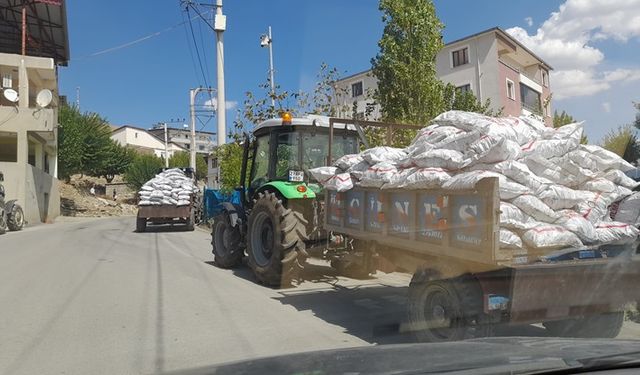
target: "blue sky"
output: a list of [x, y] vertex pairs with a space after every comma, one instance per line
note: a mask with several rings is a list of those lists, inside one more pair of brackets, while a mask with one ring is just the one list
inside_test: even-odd
[[[513, 31], [514, 35], [545, 58], [557, 71], [551, 78], [552, 91], [561, 98], [553, 101], [554, 109], [565, 109], [579, 119], [586, 120], [586, 131], [592, 141], [598, 141], [609, 129], [632, 121], [635, 113], [630, 102], [640, 100], [640, 26], [636, 25], [640, 3], [635, 0], [624, 1], [632, 10], [605, 17], [616, 1], [598, 0], [537, 1], [535, 6], [525, 0], [487, 1], [435, 0], [438, 15], [445, 25], [444, 40], [449, 41], [495, 26]], [[71, 52], [72, 57], [68, 67], [60, 68], [60, 91], [73, 102], [79, 85], [82, 110], [99, 112], [113, 124], [131, 124], [146, 127], [161, 121], [188, 117], [188, 89], [205, 83], [190, 53], [193, 47], [187, 23], [129, 47], [94, 56], [96, 52], [124, 44], [183, 22], [186, 16], [178, 0], [96, 1], [68, 1], [67, 7]], [[310, 89], [320, 64], [324, 61], [348, 74], [368, 69], [383, 28], [376, 0], [335, 0], [313, 1], [275, 0], [224, 0], [224, 12], [227, 16], [227, 29], [225, 33], [226, 83], [227, 106], [241, 105], [246, 90], [258, 91], [257, 85], [265, 80], [268, 68], [268, 51], [260, 48], [258, 38], [271, 25], [273, 29], [276, 82], [287, 90]], [[193, 25], [209, 85], [215, 86], [215, 34], [197, 19]], [[227, 110], [228, 127], [235, 116], [235, 108]], [[207, 131], [215, 129], [215, 118], [206, 127]], [[562, 51], [573, 51], [571, 56], [562, 55]]]

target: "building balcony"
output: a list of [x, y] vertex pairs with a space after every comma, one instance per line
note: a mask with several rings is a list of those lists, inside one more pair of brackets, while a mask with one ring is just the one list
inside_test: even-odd
[[7, 124], [3, 126], [4, 130], [10, 131], [10, 129], [21, 129], [29, 131], [50, 132], [55, 129], [57, 122], [57, 118], [56, 111], [51, 108], [25, 108], [14, 106], [0, 106], [0, 124]]

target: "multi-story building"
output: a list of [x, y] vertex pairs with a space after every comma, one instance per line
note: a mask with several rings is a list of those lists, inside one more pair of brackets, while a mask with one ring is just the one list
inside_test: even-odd
[[[516, 116], [533, 114], [541, 116], [548, 125], [552, 124], [549, 72], [553, 68], [530, 50], [503, 30], [495, 27], [446, 44], [436, 57], [436, 75], [444, 82], [452, 84], [460, 91], [472, 91], [481, 102], [490, 99], [493, 110], [502, 110], [503, 115], [511, 115]], [[351, 117], [354, 113], [359, 117], [374, 119], [379, 118], [379, 107], [372, 105], [371, 95], [377, 87], [377, 81], [369, 70], [342, 79], [336, 83], [336, 106], [339, 116]], [[373, 111], [367, 116], [367, 103]]]
[[[170, 142], [173, 142], [187, 150], [190, 150], [191, 146], [191, 131], [187, 128], [183, 128], [167, 127], [167, 137]], [[205, 155], [209, 155], [215, 148], [215, 144], [212, 138], [215, 133], [203, 131], [196, 131], [196, 140], [195, 138], [196, 153]], [[148, 130], [152, 134], [159, 138], [164, 139], [164, 124], [159, 124]]]
[[58, 88], [58, 66], [65, 66], [69, 59], [69, 53], [65, 6], [63, 1], [38, 2], [25, 8], [27, 21], [26, 34], [29, 38], [22, 38], [22, 6], [0, 5], [0, 59], [0, 172], [4, 173], [7, 199], [16, 199], [22, 207], [27, 222], [48, 222], [60, 214], [59, 182], [57, 176]]
[[[123, 146], [126, 146], [134, 149], [140, 153], [144, 153], [153, 154], [158, 157], [165, 158], [165, 146], [164, 139], [161, 139], [145, 129], [129, 125], [125, 125], [123, 126], [112, 126], [112, 130], [111, 139]], [[168, 141], [166, 149], [169, 158], [177, 152], [188, 151], [180, 145], [174, 142]]]

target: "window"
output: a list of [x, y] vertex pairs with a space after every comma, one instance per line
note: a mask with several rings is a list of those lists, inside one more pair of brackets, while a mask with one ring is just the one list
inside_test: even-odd
[[507, 96], [510, 99], [515, 100], [515, 86], [514, 82], [508, 79], [506, 80]]
[[469, 63], [468, 51], [467, 47], [461, 49], [453, 51], [452, 54], [452, 66], [455, 67], [467, 64]]
[[205, 150], [205, 146], [203, 145], [199, 145], [198, 149], [201, 151], [204, 151]]
[[17, 133], [7, 132], [0, 132], [0, 162], [17, 162]]
[[138, 138], [138, 132], [135, 132], [134, 137], [134, 138]]
[[252, 169], [250, 187], [255, 189], [260, 186], [268, 180], [269, 151], [269, 141], [270, 135], [264, 135], [256, 139], [256, 146], [253, 165], [252, 164]]
[[44, 172], [46, 173], [50, 173], [50, 167], [49, 154], [45, 152], [44, 157]]
[[542, 70], [542, 78], [543, 84], [546, 88], [547, 87], [549, 86], [548, 77], [548, 73], [544, 70]]
[[276, 163], [276, 168], [275, 177], [281, 179], [288, 179], [289, 170], [293, 169], [295, 170], [300, 168], [299, 162], [299, 142], [298, 133], [294, 132], [282, 133], [277, 136]]
[[536, 91], [530, 87], [524, 84], [520, 83], [521, 99], [523, 108], [534, 113], [540, 114], [541, 110], [540, 93]]
[[36, 167], [36, 144], [30, 141], [28, 143], [28, 162], [31, 166]]
[[463, 85], [456, 87], [456, 90], [460, 93], [472, 92], [471, 91], [471, 85], [469, 84], [465, 84], [467, 85]]
[[352, 97], [357, 97], [363, 95], [363, 82], [361, 81], [353, 84], [352, 85]]

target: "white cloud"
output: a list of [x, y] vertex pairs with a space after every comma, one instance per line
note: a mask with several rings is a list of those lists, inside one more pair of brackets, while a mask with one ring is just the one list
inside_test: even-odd
[[526, 17], [524, 20], [528, 27], [532, 27], [533, 25], [533, 21], [532, 17]]
[[590, 44], [594, 41], [614, 40], [623, 43], [630, 39], [640, 37], [640, 0], [568, 0], [559, 7], [558, 12], [553, 12], [550, 16], [535, 33], [530, 35], [526, 30], [520, 27], [513, 27], [506, 31], [535, 52], [554, 67], [555, 71], [551, 73], [553, 91], [555, 100], [578, 96], [591, 95], [610, 88], [613, 81], [628, 81], [640, 79], [640, 66], [636, 69], [619, 69], [607, 72], [599, 68], [605, 57], [602, 51]]
[[608, 102], [603, 102], [602, 105], [603, 109], [606, 113], [610, 113], [611, 111], [611, 104]]
[[[212, 98], [210, 99], [205, 101], [203, 105], [206, 107], [212, 108], [214, 111], [217, 110], [217, 98]], [[238, 103], [237, 101], [228, 101], [227, 99], [225, 106], [226, 110], [231, 110], [237, 107]]]

